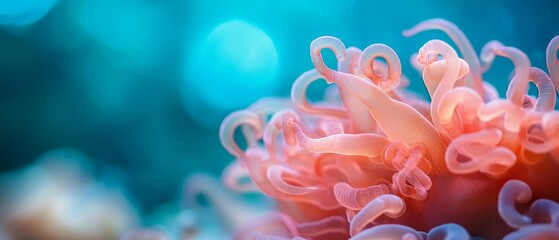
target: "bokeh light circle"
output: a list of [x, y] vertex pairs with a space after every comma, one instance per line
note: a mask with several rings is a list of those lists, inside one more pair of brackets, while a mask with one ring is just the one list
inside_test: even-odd
[[45, 16], [57, 2], [57, 0], [2, 0], [0, 3], [0, 25], [11, 26], [24, 26], [29, 25], [34, 23]]
[[[201, 109], [199, 104], [205, 104], [204, 111], [226, 112], [243, 107], [265, 96], [274, 95], [280, 83], [276, 78], [276, 73], [278, 66], [278, 53], [272, 40], [265, 32], [249, 23], [239, 20], [232, 20], [221, 24], [214, 28], [201, 43], [199, 43], [190, 56], [185, 67], [187, 71], [185, 85], [185, 106], [190, 114], [195, 118], [204, 113], [192, 109]], [[209, 121], [206, 115], [203, 122]]]

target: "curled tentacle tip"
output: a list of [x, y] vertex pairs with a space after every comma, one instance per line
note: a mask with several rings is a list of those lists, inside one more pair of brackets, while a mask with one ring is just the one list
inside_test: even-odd
[[492, 40], [484, 45], [480, 53], [480, 60], [484, 63], [488, 63], [493, 62], [494, 59], [496, 54], [496, 51], [505, 46], [500, 42], [496, 40]]
[[333, 50], [336, 57], [338, 61], [344, 61], [346, 58], [346, 50], [345, 46], [342, 41], [335, 37], [329, 36], [321, 36], [323, 37], [319, 37], [311, 42], [311, 50], [313, 50], [325, 48], [330, 48]]

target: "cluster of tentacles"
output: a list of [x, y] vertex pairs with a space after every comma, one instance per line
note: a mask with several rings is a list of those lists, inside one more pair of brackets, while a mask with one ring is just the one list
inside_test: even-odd
[[[425, 101], [405, 89], [410, 82], [402, 73], [399, 57], [389, 46], [374, 43], [362, 51], [353, 47], [346, 48], [338, 38], [322, 36], [311, 43], [310, 54], [315, 68], [304, 73], [293, 84], [290, 100], [264, 99], [243, 110], [232, 113], [223, 122], [220, 133], [223, 146], [237, 159], [224, 170], [224, 180], [227, 186], [240, 192], [260, 191], [278, 201], [278, 210], [256, 219], [237, 231], [236, 239], [393, 239], [467, 239], [471, 237], [517, 239], [532, 237], [559, 236], [559, 112], [554, 110], [559, 83], [559, 63], [556, 56], [559, 46], [559, 36], [551, 40], [547, 49], [547, 72], [532, 66], [527, 56], [517, 49], [493, 40], [484, 46], [479, 57], [463, 33], [453, 24], [441, 19], [432, 19], [403, 32], [407, 37], [426, 30], [437, 29], [446, 33], [459, 48], [462, 58], [444, 41], [432, 40], [424, 44], [412, 59], [412, 64], [421, 74], [432, 101]], [[509, 58], [514, 65], [505, 99], [501, 98], [493, 86], [483, 80], [482, 73], [488, 71], [495, 56]], [[306, 90], [311, 83], [323, 79], [331, 84], [322, 102], [312, 103], [307, 99]], [[329, 68], [324, 62], [320, 51], [326, 48], [333, 51], [338, 61], [337, 70]], [[233, 135], [239, 126], [246, 141], [247, 149], [241, 150]], [[537, 86], [538, 96], [530, 96], [527, 92], [531, 81]]]

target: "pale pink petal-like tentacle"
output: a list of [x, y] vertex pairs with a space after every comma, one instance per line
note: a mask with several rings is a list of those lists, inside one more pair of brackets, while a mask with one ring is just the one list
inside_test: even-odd
[[282, 174], [287, 173], [293, 175], [299, 175], [297, 172], [284, 166], [275, 164], [277, 165], [272, 165], [268, 167], [266, 173], [269, 180], [272, 185], [280, 191], [287, 194], [292, 195], [302, 195], [315, 192], [320, 188], [309, 186], [296, 186], [288, 183], [284, 180]]
[[354, 75], [338, 72], [328, 68], [324, 63], [320, 54], [320, 50], [324, 48], [329, 48], [335, 50], [335, 54], [340, 57], [345, 56], [345, 49], [340, 40], [332, 37], [324, 37], [314, 40], [311, 44], [311, 57], [316, 68], [326, 79], [329, 82], [335, 82], [342, 88], [350, 92], [364, 104], [365, 104], [385, 134], [392, 139], [405, 142], [410, 145], [422, 145], [428, 150], [435, 169], [440, 172], [445, 170], [442, 161], [444, 153], [444, 145], [436, 129], [419, 113], [407, 104], [394, 100], [378, 87], [367, 81]]
[[513, 79], [509, 84], [506, 95], [508, 100], [520, 107], [522, 104], [522, 99], [527, 90], [529, 78], [530, 61], [525, 53], [516, 48], [504, 46], [503, 44], [497, 41], [491, 41], [482, 48], [480, 58], [485, 65], [486, 63], [488, 69], [493, 61], [496, 55], [502, 56], [511, 59], [515, 67], [515, 75]]
[[470, 238], [468, 231], [461, 226], [457, 224], [453, 223], [448, 223], [436, 227], [432, 229], [428, 232], [428, 235], [426, 240], [469, 240]]
[[336, 117], [341, 118], [347, 118], [347, 114], [346, 110], [342, 108], [337, 106], [333, 106], [329, 104], [315, 105], [311, 105], [308, 101], [306, 95], [307, 89], [311, 83], [322, 78], [322, 76], [314, 69], [313, 69], [306, 72], [299, 76], [292, 86], [291, 93], [291, 98], [295, 106], [301, 111], [309, 114], [320, 115], [324, 115]]
[[350, 235], [354, 236], [358, 233], [368, 224], [376, 219], [381, 215], [386, 214], [387, 216], [395, 218], [401, 216], [404, 212], [406, 207], [404, 201], [399, 197], [395, 195], [390, 194], [386, 194], [376, 198], [370, 202], [362, 209], [356, 214], [350, 223]]
[[355, 235], [350, 238], [350, 240], [359, 240], [382, 239], [386, 239], [409, 240], [422, 240], [423, 238], [420, 233], [419, 233], [414, 229], [410, 227], [404, 225], [394, 224], [384, 224], [375, 226], [362, 231]]
[[544, 112], [552, 111], [555, 109], [556, 99], [556, 90], [554, 85], [549, 76], [542, 70], [538, 68], [534, 67], [530, 67], [529, 74], [529, 79], [535, 83], [537, 87], [538, 91], [538, 96], [536, 102], [534, 106], [534, 110]]
[[325, 234], [331, 233], [335, 233], [348, 234], [348, 229], [349, 225], [347, 219], [341, 216], [332, 216], [310, 222], [305, 222], [296, 224], [296, 227], [301, 236], [306, 237], [318, 237]]
[[[446, 155], [446, 159], [447, 166], [452, 173], [463, 174], [472, 173], [478, 171], [496, 176], [500, 175], [512, 167], [516, 162], [516, 155], [508, 148], [496, 146], [501, 141], [503, 134], [499, 129], [485, 129], [477, 132], [462, 135], [452, 141], [447, 150]], [[468, 161], [459, 160], [464, 156], [470, 158]]]
[[251, 126], [253, 130], [252, 133], [256, 135], [252, 139], [260, 139], [263, 133], [263, 124], [259, 116], [255, 113], [249, 110], [241, 110], [232, 113], [225, 118], [220, 127], [219, 135], [221, 140], [222, 144], [227, 151], [241, 161], [242, 165], [245, 153], [240, 148], [237, 144], [234, 139], [234, 133], [237, 127], [245, 124]]
[[519, 228], [523, 227], [532, 223], [532, 219], [529, 217], [521, 214], [516, 210], [515, 205], [517, 203], [527, 203], [532, 197], [532, 192], [530, 187], [525, 183], [519, 180], [509, 180], [504, 184], [499, 193], [498, 204], [498, 211], [501, 217], [506, 224], [513, 228]]
[[468, 64], [471, 69], [471, 77], [467, 81], [469, 86], [482, 95], [484, 90], [482, 86], [482, 74], [479, 59], [471, 43], [465, 35], [457, 26], [450, 22], [439, 18], [423, 21], [410, 29], [403, 31], [403, 36], [409, 37], [421, 32], [428, 30], [438, 29], [446, 33], [455, 43], [461, 52], [464, 59]]
[[559, 94], [559, 61], [557, 58], [557, 53], [559, 50], [559, 35], [553, 38], [548, 45], [547, 49], [546, 50], [546, 63], [548, 70], [550, 76], [556, 88], [556, 90]]
[[385, 194], [389, 194], [389, 188], [385, 184], [381, 184], [369, 186], [365, 188], [355, 188], [344, 182], [340, 182], [335, 185], [333, 189], [335, 196], [340, 205], [348, 209], [353, 210], [359, 210], [366, 206], [369, 202], [378, 197]]
[[[363, 105], [362, 103], [344, 89], [340, 88], [339, 90], [341, 99], [347, 111], [346, 116], [348, 113], [354, 125], [354, 132], [370, 132], [368, 133], [376, 132], [376, 124], [374, 119], [369, 112]], [[335, 54], [338, 58], [338, 70], [351, 74], [355, 74], [359, 65], [359, 59], [361, 56], [361, 50], [351, 47], [347, 49], [347, 52], [342, 53], [340, 48], [344, 47], [342, 42], [342, 45], [337, 44], [331, 48], [334, 52], [339, 51]], [[321, 44], [328, 44], [328, 37], [324, 37], [324, 41], [317, 39], [311, 43], [311, 56], [317, 56], [313, 58], [313, 62], [322, 62], [322, 56], [320, 52], [320, 49], [313, 51], [313, 47], [317, 47]], [[329, 69], [322, 63], [316, 68], [318, 72], [324, 76], [333, 70]], [[343, 58], [338, 56], [344, 56]], [[292, 99], [294, 98], [292, 93]], [[292, 90], [293, 93], [294, 86]], [[326, 78], [327, 82], [328, 78]]]
[[521, 228], [511, 233], [506, 235], [502, 240], [528, 240], [549, 239], [556, 239], [559, 234], [559, 228], [555, 226], [547, 224], [536, 224]]
[[381, 135], [369, 133], [349, 134], [340, 134], [332, 135], [320, 138], [311, 138], [304, 133], [296, 122], [292, 122], [291, 126], [294, 130], [298, 144], [304, 149], [308, 151], [320, 153], [334, 153], [338, 154], [356, 156], [378, 157], [381, 155], [383, 148], [390, 142], [387, 138]]
[[[434, 95], [436, 90], [446, 71], [446, 60], [438, 60], [431, 63], [427, 62], [428, 64], [423, 68], [422, 77], [425, 85], [428, 91], [431, 98], [434, 99]], [[460, 63], [460, 67], [459, 74], [457, 80], [461, 78], [469, 72], [469, 68], [467, 64], [463, 59], [459, 59]], [[429, 56], [428, 59], [432, 59]]]
[[478, 111], [477, 114], [480, 120], [488, 122], [496, 118], [504, 117], [504, 126], [507, 131], [514, 132], [518, 132], [521, 126], [524, 115], [523, 111], [518, 107], [509, 101], [501, 99], [498, 99], [481, 106]]
[[483, 105], [483, 101], [478, 93], [469, 88], [463, 87], [457, 87], [446, 93], [442, 98], [437, 111], [439, 120], [441, 124], [450, 138], [454, 138], [464, 133], [477, 130], [476, 122], [479, 122], [477, 118], [477, 110]]
[[[364, 50], [361, 55], [360, 62], [361, 70], [365, 76], [366, 76], [370, 79], [385, 92], [389, 92], [398, 85], [401, 77], [402, 71], [401, 64], [399, 58], [394, 50], [386, 45], [382, 44], [372, 44]], [[375, 73], [373, 63], [376, 58], [384, 58], [387, 63], [388, 67], [388, 74], [384, 77]]]
[[[377, 132], [376, 122], [368, 110], [358, 99], [353, 96], [347, 91], [342, 88], [339, 88], [339, 93], [343, 103], [353, 124], [352, 127], [352, 131], [358, 133], [373, 133]], [[362, 51], [353, 47], [347, 48], [347, 58], [343, 61], [338, 62], [338, 67], [339, 71], [344, 72], [350, 74], [360, 74], [355, 71], [360, 70], [359, 63], [360, 56], [361, 58]], [[381, 66], [377, 66], [380, 68]]]
[[321, 50], [325, 48], [329, 48], [335, 55], [338, 61], [339, 62], [344, 61], [346, 57], [346, 50], [344, 44], [338, 39], [334, 37], [327, 36], [323, 36], [316, 39], [311, 42], [310, 49], [310, 53], [312, 62], [318, 72], [325, 78], [327, 82], [332, 83], [334, 82], [335, 76], [337, 73], [336, 71], [331, 69], [326, 66], [321, 53]]
[[[435, 90], [432, 97], [431, 108], [431, 116], [435, 127], [441, 131], [444, 131], [438, 118], [437, 108], [443, 95], [453, 88], [455, 83], [460, 77], [459, 77], [461, 66], [460, 61], [455, 51], [445, 42], [438, 40], [431, 40], [420, 48], [418, 56], [418, 61], [427, 64], [424, 70], [424, 76], [426, 71], [431, 73], [429, 67], [434, 61], [430, 55], [433, 54], [440, 54], [444, 59], [445, 64], [444, 73]], [[435, 66], [438, 64], [435, 61]]]

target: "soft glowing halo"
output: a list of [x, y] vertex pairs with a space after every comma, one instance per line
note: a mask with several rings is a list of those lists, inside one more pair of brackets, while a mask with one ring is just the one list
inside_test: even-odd
[[[278, 53], [271, 39], [265, 32], [251, 24], [240, 20], [232, 20], [216, 26], [191, 54], [186, 67], [187, 72], [184, 92], [184, 104], [191, 116], [195, 118], [203, 116], [202, 122], [205, 126], [208, 120], [211, 124], [213, 119], [208, 119], [207, 113], [209, 109], [214, 112], [227, 112], [247, 105], [264, 96], [274, 95], [280, 82], [276, 81], [276, 71], [278, 64]], [[218, 126], [219, 119], [215, 119], [212, 125]]]

